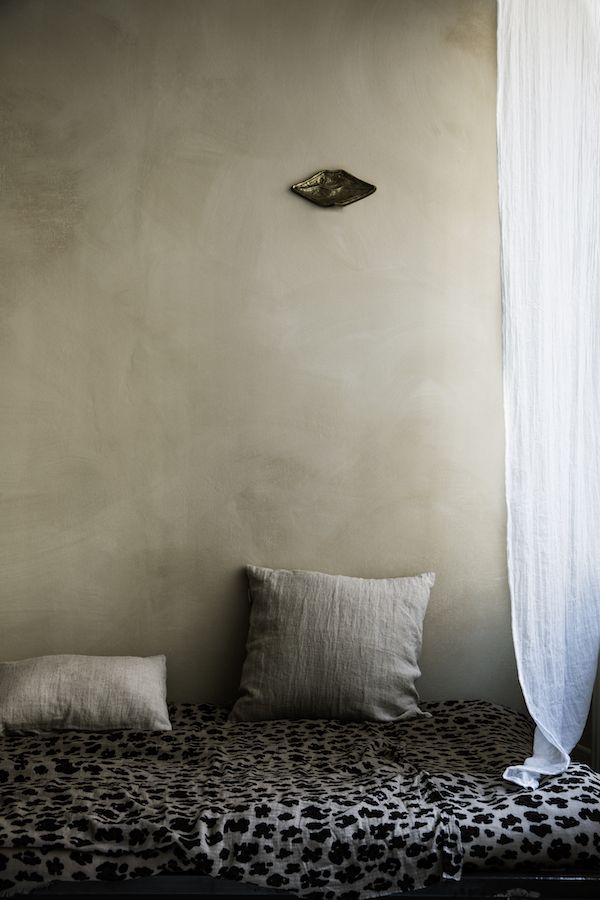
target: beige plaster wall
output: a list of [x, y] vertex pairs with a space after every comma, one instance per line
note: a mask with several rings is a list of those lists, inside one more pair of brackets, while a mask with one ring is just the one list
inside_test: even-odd
[[[421, 691], [426, 697], [479, 696], [519, 704], [510, 633], [506, 572], [498, 238], [495, 169], [495, 5], [492, 0], [12, 0], [0, 3], [0, 145], [2, 157], [0, 407], [2, 417], [0, 659], [56, 652], [168, 655], [170, 695], [177, 699], [232, 700], [241, 664], [247, 616], [241, 567], [245, 562], [379, 577], [434, 569], [438, 575], [427, 618]], [[344, 167], [377, 185], [375, 195], [346, 209], [319, 209], [289, 192], [288, 185], [323, 167]]]

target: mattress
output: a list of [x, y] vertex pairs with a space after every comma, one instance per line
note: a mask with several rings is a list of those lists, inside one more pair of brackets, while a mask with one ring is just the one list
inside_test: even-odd
[[574, 764], [565, 774], [548, 779], [533, 793], [500, 779], [505, 765], [522, 760], [530, 751], [533, 727], [523, 715], [481, 700], [421, 704], [431, 717], [388, 723], [345, 723], [334, 721], [228, 723], [226, 709], [207, 705], [171, 704], [172, 733], [119, 732], [5, 736], [0, 741], [0, 892], [6, 897], [58, 881], [111, 881], [185, 871], [292, 892], [296, 896], [352, 900], [418, 889], [469, 871], [541, 867], [600, 868], [600, 776], [584, 764]]

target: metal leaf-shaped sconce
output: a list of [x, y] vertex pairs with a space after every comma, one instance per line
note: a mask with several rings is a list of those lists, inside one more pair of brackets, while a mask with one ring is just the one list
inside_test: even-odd
[[303, 197], [321, 206], [344, 206], [364, 198], [373, 193], [377, 189], [374, 185], [357, 178], [344, 170], [322, 170], [303, 181], [292, 185], [291, 190]]

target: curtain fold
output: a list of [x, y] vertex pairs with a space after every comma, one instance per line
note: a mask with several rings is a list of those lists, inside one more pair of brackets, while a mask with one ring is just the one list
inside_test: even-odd
[[534, 789], [542, 776], [564, 771], [586, 722], [597, 665], [600, 628], [600, 0], [499, 0], [497, 125], [503, 319], [506, 450], [507, 546], [514, 643], [520, 680], [527, 706], [537, 726], [532, 756], [507, 768], [505, 778]]

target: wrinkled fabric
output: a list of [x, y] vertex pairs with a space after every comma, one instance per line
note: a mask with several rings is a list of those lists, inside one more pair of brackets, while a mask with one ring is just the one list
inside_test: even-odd
[[140, 730], [171, 730], [166, 700], [166, 659], [164, 655], [146, 657], [58, 654], [0, 663], [0, 734], [17, 729], [44, 732], [66, 729], [93, 731], [121, 729]]
[[251, 601], [250, 622], [239, 695], [231, 714], [231, 721], [256, 721], [273, 719], [324, 718], [384, 721], [421, 715], [415, 681], [420, 676], [419, 659], [422, 641], [423, 621], [435, 575], [430, 573], [407, 577], [369, 579], [300, 570], [278, 570], [248, 565], [249, 596]]
[[533, 794], [499, 777], [502, 760], [523, 755], [532, 737], [532, 725], [522, 714], [482, 701], [424, 703], [429, 716], [390, 722], [345, 723], [332, 720], [312, 720], [230, 723], [225, 709], [187, 704], [170, 705], [172, 732], [116, 732], [10, 736], [0, 740], [0, 896], [8, 896], [56, 881], [115, 881], [177, 871], [283, 889], [305, 899], [354, 900], [417, 889], [469, 871], [540, 867], [600, 867], [600, 776], [577, 764]]
[[498, 169], [501, 228], [509, 584], [511, 593], [513, 633], [519, 676], [527, 706], [537, 726], [533, 750], [525, 762], [506, 768], [505, 778], [535, 789], [542, 776], [564, 771], [586, 723], [597, 664], [600, 629], [600, 3], [591, 0], [502, 0], [498, 4]]

